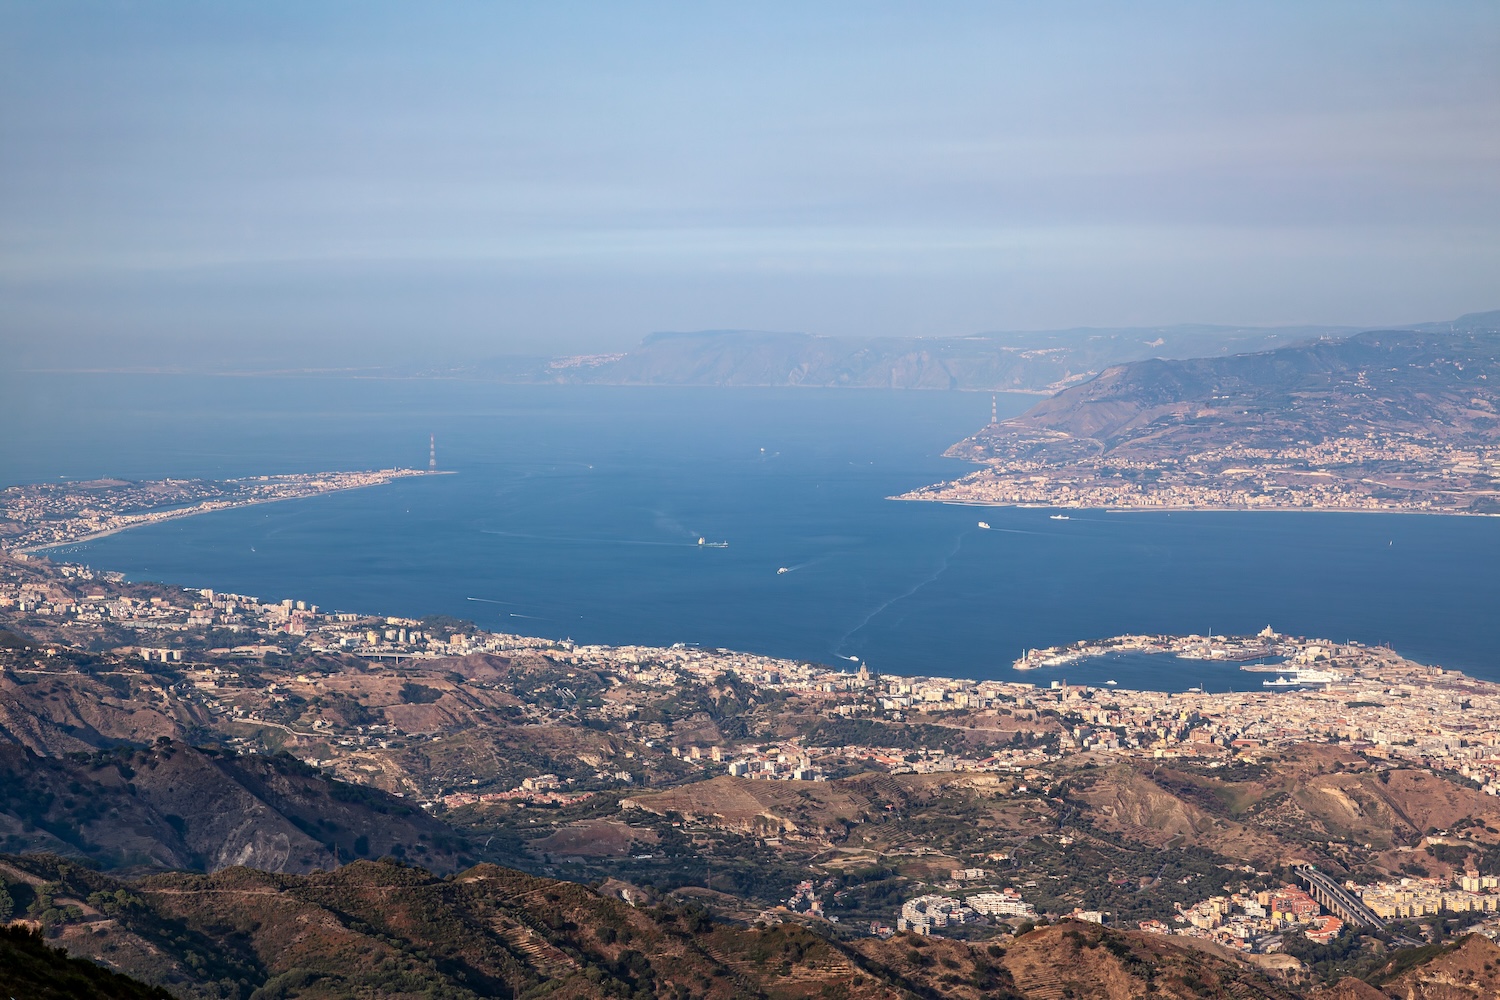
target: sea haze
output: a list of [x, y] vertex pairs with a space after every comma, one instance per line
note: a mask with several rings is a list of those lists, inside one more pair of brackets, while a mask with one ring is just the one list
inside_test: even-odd
[[[429, 433], [437, 436], [439, 468], [458, 473], [300, 501], [228, 511], [122, 533], [57, 555], [148, 579], [393, 615], [451, 614], [497, 630], [602, 643], [697, 643], [852, 666], [859, 657], [880, 671], [1120, 685], [1168, 690], [1257, 688], [1264, 675], [1166, 657], [1105, 661], [1015, 675], [1008, 665], [1023, 649], [1127, 632], [1253, 632], [1268, 624], [1287, 632], [1392, 645], [1406, 655], [1500, 681], [1500, 520], [1364, 514], [1074, 512], [1063, 522], [1041, 510], [985, 509], [890, 501], [884, 497], [967, 470], [940, 452], [988, 420], [990, 395], [918, 391], [514, 386], [450, 381], [111, 375], [13, 375], [0, 409], [11, 432], [0, 446], [3, 483], [95, 478], [211, 477], [426, 464]], [[1001, 416], [1023, 411], [1036, 397], [1000, 396]]]

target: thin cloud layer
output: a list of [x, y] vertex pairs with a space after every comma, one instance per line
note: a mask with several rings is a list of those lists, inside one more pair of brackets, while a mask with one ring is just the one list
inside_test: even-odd
[[1495, 306], [1500, 246], [1500, 11], [1489, 4], [1172, 5], [955, 5], [685, 6], [541, 5], [106, 5], [38, 3], [0, 10], [0, 244], [1, 336], [34, 362], [84, 349], [102, 358], [277, 352], [403, 354], [413, 342], [449, 353], [565, 352], [626, 346], [655, 328], [761, 327], [847, 334], [958, 334], [987, 329], [1191, 321], [1373, 323], [1438, 318]]

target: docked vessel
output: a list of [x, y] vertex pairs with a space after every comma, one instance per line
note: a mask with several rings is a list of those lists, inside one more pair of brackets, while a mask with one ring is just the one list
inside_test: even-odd
[[1292, 669], [1284, 672], [1278, 672], [1276, 679], [1261, 682], [1266, 689], [1281, 690], [1315, 688], [1322, 689], [1340, 680], [1339, 674], [1330, 671], [1311, 669]]

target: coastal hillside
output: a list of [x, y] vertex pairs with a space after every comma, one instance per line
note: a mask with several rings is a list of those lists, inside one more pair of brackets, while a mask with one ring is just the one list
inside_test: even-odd
[[1106, 454], [1142, 458], [1233, 443], [1246, 447], [1278, 448], [1340, 436], [1395, 435], [1431, 437], [1456, 444], [1486, 445], [1500, 442], [1500, 332], [1461, 333], [1371, 332], [1348, 338], [1224, 358], [1142, 361], [1111, 367], [1094, 380], [1055, 395], [1021, 415], [995, 424], [952, 449], [950, 454], [973, 458]]
[[980, 474], [905, 495], [907, 499], [1114, 508], [1304, 508], [1486, 513], [1500, 509], [1495, 480], [1500, 444], [1500, 312], [1477, 317], [1463, 329], [1380, 331], [1224, 358], [1154, 359], [1113, 366], [1089, 382], [1068, 388], [1018, 416], [991, 424], [946, 452], [988, 466]]

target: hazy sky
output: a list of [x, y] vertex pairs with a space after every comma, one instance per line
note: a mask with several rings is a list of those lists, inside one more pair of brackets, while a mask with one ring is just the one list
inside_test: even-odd
[[19, 359], [254, 357], [325, 359], [622, 349], [652, 330], [736, 327], [848, 334], [950, 335], [998, 329], [1189, 322], [1378, 324], [1433, 319], [1500, 306], [1500, 3], [1467, 3], [791, 3], [710, 4], [137, 2], [0, 1], [0, 346]]

